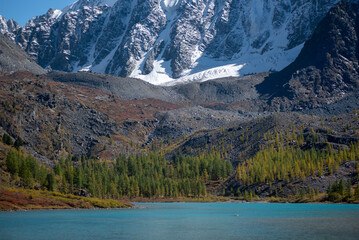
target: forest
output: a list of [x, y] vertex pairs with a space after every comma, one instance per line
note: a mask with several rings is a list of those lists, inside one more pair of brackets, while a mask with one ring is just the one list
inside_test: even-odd
[[[329, 143], [326, 148], [320, 149], [316, 149], [313, 147], [306, 150], [301, 149], [299, 146], [292, 146], [287, 144], [283, 144], [281, 140], [276, 140], [275, 142], [265, 147], [256, 153], [254, 157], [238, 165], [236, 172], [236, 179], [243, 184], [248, 185], [259, 183], [269, 183], [278, 180], [285, 180], [288, 182], [292, 179], [300, 178], [303, 180], [309, 176], [315, 176], [319, 177], [325, 174], [332, 174], [339, 169], [339, 164], [348, 161], [356, 161], [359, 157], [359, 143], [350, 143], [349, 148], [343, 147], [335, 150]], [[356, 164], [356, 171], [359, 172], [359, 164]]]
[[114, 161], [101, 161], [98, 159], [89, 159], [85, 157], [79, 158], [70, 157], [61, 159], [51, 168], [47, 168], [37, 162], [32, 155], [27, 155], [14, 148], [7, 153], [6, 162], [7, 169], [18, 184], [23, 187], [31, 189], [43, 189], [51, 191], [58, 191], [62, 193], [75, 193], [82, 189], [87, 190], [91, 196], [103, 198], [112, 198], [116, 199], [124, 196], [132, 198], [138, 197], [151, 198], [203, 197], [207, 195], [206, 183], [213, 180], [223, 180], [230, 176], [233, 172], [232, 164], [227, 160], [222, 159], [219, 153], [214, 152], [194, 157], [181, 155], [175, 156], [173, 161], [167, 161], [164, 156], [157, 153], [150, 153], [146, 155], [125, 156], [121, 155]]
[[[3, 143], [11, 146], [6, 155], [6, 171], [10, 172], [13, 185], [29, 189], [37, 189], [53, 191], [68, 194], [76, 194], [85, 192], [88, 196], [106, 199], [133, 198], [198, 198], [211, 196], [214, 182], [221, 184], [233, 176], [240, 186], [248, 186], [266, 183], [270, 185], [277, 181], [284, 181], [288, 183], [295, 181], [303, 181], [308, 177], [318, 177], [335, 174], [342, 163], [350, 161], [354, 162], [356, 167], [355, 171], [359, 173], [359, 166], [356, 162], [359, 157], [359, 142], [353, 142], [347, 145], [333, 145], [329, 143], [325, 143], [322, 148], [312, 146], [308, 148], [308, 143], [322, 142], [313, 130], [311, 135], [304, 136], [302, 128], [299, 132], [295, 129], [281, 132], [274, 128], [273, 132], [266, 133], [263, 138], [267, 141], [267, 145], [262, 145], [252, 158], [239, 160], [238, 166], [234, 169], [223, 147], [218, 150], [214, 148], [191, 155], [184, 155], [177, 153], [166, 159], [163, 149], [152, 148], [147, 154], [127, 155], [119, 155], [116, 160], [106, 161], [98, 158], [76, 157], [70, 156], [51, 163], [52, 165], [39, 163], [32, 155], [23, 153], [20, 149], [21, 141], [10, 142], [10, 137], [3, 136]], [[330, 185], [327, 192], [327, 200], [334, 202], [343, 201], [350, 199], [359, 199], [359, 187], [348, 183], [338, 182]], [[248, 190], [242, 193], [237, 189], [237, 196], [254, 196], [255, 193]], [[307, 194], [317, 193], [319, 190], [308, 187]], [[303, 188], [300, 195], [304, 195]]]

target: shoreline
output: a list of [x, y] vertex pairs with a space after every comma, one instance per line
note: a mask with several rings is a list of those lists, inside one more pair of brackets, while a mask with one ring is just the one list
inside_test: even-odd
[[138, 209], [143, 209], [136, 204], [150, 204], [173, 203], [196, 203], [200, 204], [213, 203], [229, 203], [244, 204], [248, 203], [265, 204], [325, 204], [348, 205], [355, 205], [359, 204], [359, 203], [354, 203], [340, 202], [336, 203], [332, 202], [284, 202], [258, 201], [239, 201], [208, 201], [207, 202], [201, 201], [131, 201], [132, 206], [124, 208], [103, 208], [99, 207], [87, 208], [51, 208], [53, 207], [47, 208], [42, 207], [36, 208], [37, 207], [31, 208], [8, 209], [0, 209], [0, 213], [5, 212], [17, 212], [40, 211], [56, 211], [65, 210], [69, 211], [80, 210], [115, 210]]
[[56, 192], [50, 192], [46, 191], [12, 188], [1, 186], [0, 189], [0, 212], [38, 211], [39, 210], [94, 210], [127, 209], [134, 209], [138, 208], [135, 204], [148, 203], [276, 203], [285, 204], [283, 203], [302, 204], [359, 204], [359, 201], [349, 202], [331, 202], [327, 201], [324, 193], [311, 201], [311, 199], [289, 198], [271, 198], [247, 200], [220, 196], [211, 196], [200, 198], [143, 198], [139, 197], [135, 198], [129, 198], [125, 197], [118, 199], [109, 199], [89, 198], [67, 194], [63, 194]]
[[1, 186], [0, 189], [0, 211], [19, 211], [26, 210], [24, 211], [39, 210], [60, 210], [83, 209], [113, 209], [117, 208], [121, 209], [132, 208], [134, 204], [121, 200], [91, 198], [83, 197], [70, 194], [64, 194], [56, 192], [51, 192], [47, 191], [12, 188]]

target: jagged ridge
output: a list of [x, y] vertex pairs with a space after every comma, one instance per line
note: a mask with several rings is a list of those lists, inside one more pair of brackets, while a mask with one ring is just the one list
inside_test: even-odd
[[24, 27], [4, 30], [42, 66], [65, 71], [92, 71], [117, 75], [137, 77], [156, 84], [168, 82], [199, 81], [218, 77], [235, 76], [251, 73], [267, 71], [271, 69], [279, 70], [287, 65], [297, 56], [304, 41], [310, 37], [314, 28], [327, 12], [338, 0], [323, 1], [306, 0], [301, 2], [284, 0], [256, 1], [231, 0], [221, 1], [208, 0], [194, 1], [164, 1], [156, 0], [136, 1], [126, 0], [116, 1], [80, 0], [61, 11], [52, 9], [47, 13], [29, 21]]

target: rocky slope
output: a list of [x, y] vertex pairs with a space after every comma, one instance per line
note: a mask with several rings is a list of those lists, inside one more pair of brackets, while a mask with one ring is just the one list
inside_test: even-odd
[[191, 107], [199, 105], [216, 110], [227, 110], [258, 111], [261, 104], [258, 98], [259, 96], [255, 86], [262, 82], [268, 74], [266, 73], [242, 77], [235, 77], [210, 80], [200, 83], [195, 82], [173, 86], [156, 86], [138, 79], [130, 78], [125, 78], [109, 75], [94, 73], [83, 72], [75, 73], [69, 73], [56, 71], [52, 71], [46, 75], [55, 81], [80, 85], [98, 89], [108, 92], [115, 95], [121, 99], [132, 99], [157, 98], [166, 101], [183, 104]]
[[[310, 40], [305, 43], [304, 47], [296, 60], [282, 71], [270, 75], [258, 88], [261, 94], [267, 94], [269, 100], [274, 108], [286, 109], [289, 110], [331, 105], [338, 100], [345, 98], [344, 105], [351, 106], [350, 108], [354, 109], [358, 107], [356, 99], [359, 82], [359, 44], [358, 40], [359, 34], [359, 3], [356, 1], [340, 1], [319, 24]], [[343, 103], [338, 105], [343, 107]]]
[[155, 98], [160, 99], [166, 101], [179, 103], [184, 102], [188, 102], [188, 100], [180, 94], [170, 88], [156, 86], [138, 79], [132, 78], [125, 78], [109, 75], [94, 73], [83, 72], [73, 73], [60, 72], [56, 71], [53, 71], [46, 75], [53, 80], [59, 82], [70, 83], [89, 87], [94, 88], [105, 91], [115, 95], [119, 98], [128, 100], [150, 98]]
[[18, 46], [14, 44], [9, 40], [4, 35], [0, 34], [0, 75], [4, 73], [13, 72], [21, 70], [25, 70], [30, 71], [37, 74], [44, 74], [45, 70], [43, 69], [32, 59]]
[[0, 30], [10, 36], [32, 56], [42, 67], [65, 71], [88, 71], [140, 78], [156, 84], [206, 80], [220, 77], [235, 76], [272, 70], [280, 70], [294, 60], [304, 43], [311, 35], [317, 24], [339, 0], [305, 0], [300, 2], [287, 0], [256, 1], [228, 0], [224, 1], [208, 0], [195, 1], [181, 0], [157, 0], [135, 1], [126, 0], [116, 1], [80, 0], [60, 11], [51, 9], [45, 14], [30, 20], [24, 27], [9, 27], [10, 23], [0, 24]]
[[0, 77], [0, 132], [8, 134], [15, 141], [18, 137], [24, 142], [26, 149], [40, 159], [54, 159], [71, 154], [75, 156], [85, 155], [90, 156], [100, 156], [111, 159], [121, 153], [141, 151], [136, 145], [140, 145], [147, 141], [150, 133], [155, 126], [157, 121], [153, 114], [159, 111], [167, 111], [182, 107], [181, 106], [156, 99], [130, 100], [122, 100], [111, 94], [91, 88], [83, 87], [76, 85], [54, 82], [44, 76], [37, 76], [28, 72], [18, 72], [10, 75], [4, 75]]

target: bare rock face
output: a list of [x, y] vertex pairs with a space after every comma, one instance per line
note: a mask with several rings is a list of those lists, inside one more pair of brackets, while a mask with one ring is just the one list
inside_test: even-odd
[[295, 107], [298, 108], [311, 108], [317, 106], [329, 104], [345, 97], [357, 89], [359, 85], [359, 44], [358, 40], [359, 36], [359, 3], [356, 1], [346, 1], [344, 0], [331, 10], [324, 19], [320, 22], [311, 39], [307, 41], [297, 59], [285, 69], [277, 73], [271, 75], [257, 88], [263, 93], [268, 93], [272, 95], [271, 101], [273, 105], [288, 109]]
[[30, 20], [25, 26], [20, 28], [14, 23], [0, 23], [0, 29], [17, 43], [44, 68], [49, 67], [53, 69], [71, 72], [81, 70], [135, 77], [157, 84], [167, 81], [194, 80], [202, 81], [211, 78], [267, 71], [271, 69], [279, 70], [295, 59], [305, 41], [310, 38], [317, 24], [339, 0], [306, 0], [300, 1], [282, 0], [252, 1], [236, 0], [215, 1], [211, 0], [190, 1], [186, 0], [145, 0], [141, 1], [121, 0], [80, 0], [60, 11], [51, 9], [45, 14]]

